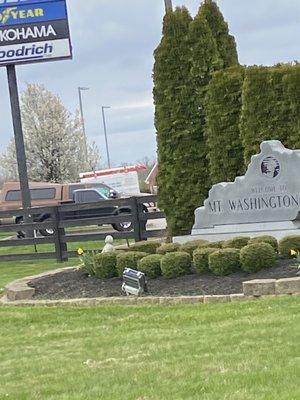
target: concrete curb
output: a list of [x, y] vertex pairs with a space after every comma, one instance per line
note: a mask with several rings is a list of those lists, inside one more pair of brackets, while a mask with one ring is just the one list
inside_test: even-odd
[[31, 306], [58, 306], [62, 305], [83, 306], [92, 306], [112, 304], [128, 305], [161, 304], [165, 304], [169, 305], [176, 304], [203, 304], [232, 303], [270, 297], [280, 297], [286, 295], [300, 296], [300, 277], [280, 279], [278, 280], [264, 280], [266, 279], [247, 281], [243, 283], [244, 293], [227, 295], [182, 296], [172, 297], [149, 296], [145, 297], [111, 297], [89, 298], [54, 300], [33, 300], [35, 289], [28, 286], [29, 281], [47, 276], [53, 276], [63, 271], [75, 269], [73, 267], [68, 267], [54, 270], [17, 280], [5, 286], [4, 296], [0, 300], [0, 305]]
[[4, 291], [4, 299], [7, 299], [7, 301], [16, 301], [29, 300], [33, 298], [35, 291], [35, 289], [28, 286], [29, 282], [35, 279], [42, 278], [48, 276], [52, 276], [61, 273], [60, 272], [74, 269], [74, 267], [69, 267], [65, 268], [62, 268], [49, 271], [36, 275], [23, 278], [12, 282], [5, 286]]

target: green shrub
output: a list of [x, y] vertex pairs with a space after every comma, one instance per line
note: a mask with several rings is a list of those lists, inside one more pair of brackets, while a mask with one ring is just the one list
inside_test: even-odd
[[108, 253], [102, 253], [95, 255], [94, 261], [94, 265], [95, 275], [97, 278], [108, 279], [117, 276], [116, 264], [117, 262], [117, 254], [114, 252], [110, 252]]
[[137, 266], [138, 266], [138, 270], [144, 273], [148, 278], [153, 279], [154, 279], [161, 275], [161, 267], [160, 265], [163, 255], [157, 254], [151, 254], [139, 260]]
[[209, 255], [209, 269], [216, 275], [228, 275], [238, 270], [240, 266], [240, 250], [232, 248], [227, 248], [225, 249], [216, 250], [216, 251]]
[[148, 256], [148, 254], [143, 252], [127, 252], [117, 255], [117, 261], [116, 266], [117, 272], [119, 277], [122, 277], [123, 273], [126, 268], [137, 269], [137, 265], [138, 261], [144, 257]]
[[205, 244], [200, 245], [200, 246], [197, 247], [199, 248], [210, 248], [221, 249], [224, 243], [224, 241], [218, 241], [216, 242], [209, 242]]
[[180, 252], [173, 252], [171, 253], [167, 253], [161, 260], [161, 267], [162, 275], [166, 278], [170, 279], [171, 278], [175, 278], [186, 274], [190, 271], [191, 263], [191, 257], [188, 253]]
[[276, 252], [278, 252], [278, 243], [276, 238], [272, 236], [266, 235], [262, 235], [264, 236], [260, 236], [252, 238], [251, 238], [248, 244], [263, 243], [267, 243], [271, 245], [273, 247]]
[[202, 248], [194, 251], [193, 256], [193, 264], [198, 273], [201, 274], [208, 272], [209, 272], [209, 255], [217, 251], [215, 248]]
[[291, 235], [285, 237], [279, 241], [279, 253], [283, 256], [289, 258], [294, 258], [291, 254], [291, 250], [300, 251], [300, 235]]
[[95, 274], [95, 256], [99, 253], [96, 251], [84, 251], [81, 249], [80, 249], [82, 252], [79, 257], [81, 261], [80, 269], [86, 273], [91, 276], [94, 276]]
[[246, 246], [248, 243], [250, 239], [250, 237], [246, 237], [240, 236], [241, 237], [236, 237], [228, 240], [223, 243], [223, 248], [233, 248], [240, 249]]
[[206, 241], [208, 240], [203, 240], [199, 239], [201, 240], [196, 240], [185, 243], [180, 246], [180, 251], [189, 253], [192, 257], [194, 251], [200, 246], [204, 245], [210, 242]]
[[157, 249], [157, 248], [161, 246], [161, 243], [157, 241], [141, 241], [143, 242], [138, 242], [131, 245], [130, 247], [130, 251], [135, 251], [144, 252], [150, 254], [155, 254]]
[[243, 271], [250, 272], [257, 272], [265, 268], [269, 268], [274, 266], [276, 262], [276, 253], [274, 249], [270, 244], [266, 243], [255, 243], [246, 246], [242, 249], [240, 255], [241, 267]]
[[206, 123], [205, 128], [208, 147], [209, 170], [212, 184], [234, 181], [235, 177], [244, 175], [245, 169], [243, 154], [243, 149], [239, 126], [242, 104], [242, 89], [243, 83], [244, 67], [236, 67], [216, 72], [212, 75], [212, 79], [208, 86], [205, 111], [206, 113]]
[[156, 254], [162, 254], [164, 255], [168, 253], [175, 252], [179, 251], [180, 245], [177, 243], [166, 243], [157, 248], [156, 252], [158, 253]]

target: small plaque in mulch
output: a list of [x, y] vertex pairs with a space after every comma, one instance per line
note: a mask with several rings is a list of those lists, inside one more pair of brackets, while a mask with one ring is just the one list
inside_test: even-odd
[[[270, 269], [266, 269], [254, 274], [249, 274], [241, 271], [231, 275], [223, 277], [217, 277], [212, 274], [200, 275], [194, 273], [173, 279], [166, 279], [162, 277], [152, 280], [148, 280], [148, 292], [145, 296], [165, 296], [220, 295], [241, 293], [243, 281], [255, 279], [276, 279], [293, 277], [297, 276], [298, 269], [295, 265], [295, 260], [281, 260], [279, 264], [275, 267]], [[107, 297], [124, 296], [121, 289], [122, 283], [122, 279], [116, 278], [105, 280], [90, 277], [85, 273], [79, 270], [67, 270], [53, 276], [48, 276], [31, 281], [29, 285], [35, 288], [35, 299], [51, 299], [55, 300], [60, 299]]]

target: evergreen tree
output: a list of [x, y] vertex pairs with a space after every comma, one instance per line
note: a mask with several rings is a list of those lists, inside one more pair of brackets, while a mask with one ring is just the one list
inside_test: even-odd
[[210, 177], [213, 185], [214, 183], [233, 181], [236, 176], [243, 175], [245, 171], [244, 163], [243, 150], [239, 127], [242, 105], [242, 92], [244, 73], [243, 67], [233, 67], [231, 68], [214, 73], [209, 85], [206, 100], [206, 133], [208, 148]]
[[286, 147], [289, 141], [290, 117], [290, 106], [283, 85], [283, 78], [291, 72], [292, 67], [288, 65], [281, 65], [273, 67], [251, 67], [246, 69], [243, 87], [243, 104], [240, 125], [240, 129], [243, 142], [245, 165], [249, 164], [251, 156], [259, 152], [259, 147], [262, 141], [275, 139], [281, 141]]
[[218, 50], [222, 61], [222, 67], [225, 68], [238, 65], [238, 56], [235, 39], [232, 35], [229, 34], [229, 30], [228, 25], [225, 20], [219, 8], [214, 0], [204, 0], [204, 2], [200, 8], [200, 15], [206, 19], [214, 37], [216, 41]]
[[198, 13], [193, 21], [185, 8], [177, 8], [174, 12], [168, 11], [164, 19], [163, 36], [160, 44], [155, 52], [154, 81], [155, 123], [157, 131], [157, 136], [159, 171], [158, 175], [159, 197], [160, 207], [165, 211], [171, 236], [189, 233], [194, 221], [194, 209], [201, 205], [207, 196], [210, 185], [208, 167], [208, 150], [205, 134], [205, 100], [208, 86], [213, 72], [231, 65], [238, 65], [235, 42], [228, 32], [228, 27], [215, 3], [207, 0], [200, 8]]
[[204, 109], [207, 86], [211, 78], [211, 75], [214, 70], [220, 68], [221, 64], [215, 40], [205, 18], [199, 13], [190, 24], [186, 42], [186, 46], [189, 50], [190, 64], [189, 74], [187, 78], [187, 85], [182, 89], [181, 102], [185, 110], [185, 120], [177, 140], [176, 147], [174, 147], [173, 155], [175, 159], [174, 172], [176, 171], [174, 185], [174, 191], [177, 195], [176, 200], [176, 206], [172, 209], [173, 217], [172, 231], [176, 234], [181, 234], [190, 233], [192, 227], [194, 222], [194, 210], [202, 204], [207, 196], [210, 185], [207, 154], [208, 150], [204, 134], [205, 122], [205, 113]]
[[288, 148], [293, 149], [300, 149], [300, 84], [300, 64], [296, 64], [289, 68], [289, 72], [283, 78], [283, 89], [288, 108], [288, 112], [286, 116], [287, 120], [287, 126], [288, 136], [286, 144]]
[[168, 11], [165, 16], [163, 26], [163, 36], [160, 44], [154, 53], [155, 59], [154, 72], [153, 76], [154, 82], [155, 124], [157, 132], [157, 145], [159, 169], [157, 180], [159, 188], [159, 205], [166, 213], [170, 234], [177, 234], [177, 227], [179, 223], [177, 219], [179, 208], [180, 189], [177, 185], [185, 169], [188, 173], [188, 166], [181, 164], [182, 159], [178, 157], [178, 146], [185, 134], [187, 114], [186, 99], [182, 98], [187, 86], [190, 67], [190, 51], [186, 44], [186, 38], [189, 26], [192, 19], [186, 8], [176, 8], [175, 11]]

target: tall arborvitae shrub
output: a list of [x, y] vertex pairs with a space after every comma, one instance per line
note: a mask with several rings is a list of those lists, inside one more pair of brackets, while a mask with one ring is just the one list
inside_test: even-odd
[[240, 126], [241, 133], [244, 149], [244, 156], [246, 164], [249, 163], [251, 156], [259, 152], [259, 146], [262, 141], [274, 139], [280, 140], [284, 145], [288, 145], [290, 118], [290, 105], [286, 95], [288, 89], [284, 90], [283, 83], [283, 78], [291, 72], [292, 66], [279, 65], [274, 67], [251, 67], [246, 70], [243, 88], [241, 121]]
[[181, 104], [184, 105], [185, 119], [182, 129], [178, 130], [173, 137], [174, 143], [174, 169], [175, 179], [172, 194], [175, 203], [171, 203], [172, 223], [171, 227], [173, 234], [182, 234], [189, 233], [194, 222], [194, 210], [201, 205], [207, 196], [210, 185], [208, 170], [207, 147], [204, 135], [205, 122], [204, 103], [208, 84], [211, 78], [211, 74], [215, 69], [220, 68], [220, 60], [215, 41], [205, 19], [199, 13], [190, 24], [187, 39], [186, 46], [190, 51], [190, 70], [187, 79], [187, 86], [182, 88]]
[[159, 205], [165, 211], [171, 235], [190, 233], [194, 220], [194, 210], [202, 204], [207, 195], [211, 185], [208, 170], [208, 150], [205, 135], [205, 99], [212, 72], [230, 66], [238, 64], [235, 41], [229, 34], [227, 25], [215, 2], [206, 0], [201, 6], [198, 14], [193, 21], [185, 8], [177, 8], [174, 12], [168, 11], [164, 19], [163, 38], [155, 53], [154, 80], [155, 123], [157, 131], [157, 136], [159, 171], [158, 175], [159, 195]]
[[204, 1], [200, 9], [200, 15], [206, 19], [214, 37], [216, 41], [218, 50], [222, 61], [222, 67], [225, 68], [238, 65], [238, 56], [235, 39], [232, 35], [229, 34], [229, 30], [228, 25], [225, 21], [223, 16], [219, 8], [214, 0], [204, 0]]
[[155, 124], [157, 132], [157, 146], [159, 169], [157, 180], [159, 188], [159, 205], [166, 213], [170, 234], [174, 234], [184, 227], [181, 220], [177, 220], [178, 214], [183, 218], [184, 210], [181, 214], [180, 208], [181, 204], [180, 197], [182, 189], [182, 179], [189, 171], [189, 165], [181, 165], [182, 159], [178, 157], [178, 145], [184, 138], [189, 110], [187, 103], [189, 99], [184, 97], [187, 85], [190, 67], [190, 50], [186, 45], [186, 39], [189, 26], [192, 19], [186, 8], [177, 8], [174, 12], [168, 11], [165, 16], [163, 26], [163, 36], [160, 44], [154, 53], [155, 61], [153, 78], [154, 82]]
[[284, 76], [283, 81], [283, 88], [285, 97], [287, 102], [288, 102], [289, 112], [287, 116], [288, 120], [287, 124], [288, 134], [287, 143], [287, 147], [291, 149], [300, 149], [300, 65], [298, 64], [292, 67], [291, 66], [289, 73]]
[[245, 171], [244, 162], [242, 141], [241, 140], [239, 126], [242, 104], [242, 93], [244, 70], [242, 67], [232, 67], [232, 68], [214, 73], [212, 79], [209, 83], [205, 106], [206, 116], [206, 135], [208, 147], [209, 169], [212, 184], [222, 182], [233, 181], [236, 176], [243, 175]]

